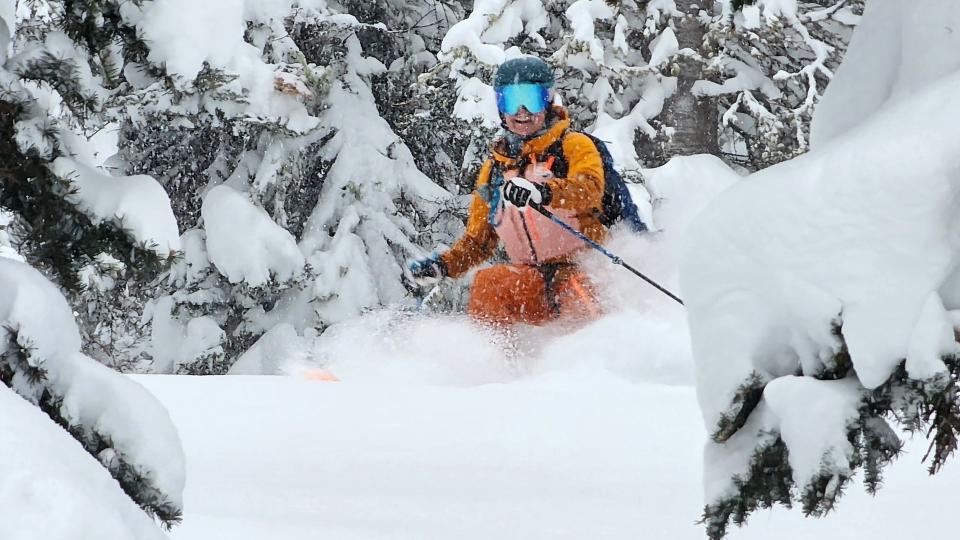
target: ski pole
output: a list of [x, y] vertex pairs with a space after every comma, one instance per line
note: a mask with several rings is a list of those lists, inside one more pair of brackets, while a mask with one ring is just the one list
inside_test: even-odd
[[562, 220], [545, 208], [538, 204], [528, 203], [528, 205], [532, 207], [544, 216], [593, 248], [608, 257], [613, 263], [623, 267], [644, 280], [648, 283], [679, 304], [684, 305], [681, 299], [659, 284], [625, 262], [618, 256], [614, 254], [598, 243], [588, 237]]
[[439, 291], [441, 283], [437, 283], [426, 295], [419, 296], [417, 299], [417, 304], [416, 309], [418, 313], [422, 313], [422, 309], [433, 296]]

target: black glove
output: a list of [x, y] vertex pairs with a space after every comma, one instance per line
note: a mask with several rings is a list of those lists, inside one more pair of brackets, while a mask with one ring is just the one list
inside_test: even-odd
[[415, 283], [422, 287], [429, 286], [437, 283], [446, 277], [446, 268], [439, 256], [435, 254], [429, 257], [409, 262], [410, 273]]
[[515, 177], [506, 182], [503, 188], [503, 197], [517, 207], [524, 207], [530, 202], [537, 205], [547, 205], [551, 199], [551, 193], [549, 187], [545, 184], [540, 184], [532, 182], [521, 177]]

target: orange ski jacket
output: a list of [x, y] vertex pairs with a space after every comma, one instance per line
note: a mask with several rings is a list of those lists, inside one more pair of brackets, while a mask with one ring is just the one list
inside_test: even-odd
[[[533, 257], [527, 258], [513, 243], [519, 235], [509, 221], [516, 218], [516, 209], [496, 211], [498, 219], [508, 221], [507, 225], [495, 228], [490, 222], [490, 206], [481, 189], [490, 183], [495, 162], [502, 171], [519, 168], [520, 161], [534, 155], [541, 163], [546, 160], [546, 153], [560, 138], [564, 161], [568, 164], [566, 177], [552, 179], [546, 182], [552, 194], [548, 209], [595, 241], [602, 243], [606, 230], [597, 217], [602, 211], [602, 199], [604, 191], [604, 176], [601, 156], [593, 142], [584, 134], [570, 130], [570, 117], [564, 108], [555, 105], [552, 112], [555, 120], [542, 135], [525, 142], [519, 158], [508, 157], [504, 152], [505, 142], [501, 139], [494, 143], [491, 157], [481, 167], [472, 197], [465, 234], [452, 248], [441, 256], [448, 275], [456, 278], [489, 258], [501, 240], [507, 242], [508, 255], [514, 263], [533, 264], [561, 262], [571, 259], [575, 252], [587, 246], [532, 209], [525, 214], [537, 228], [536, 241], [553, 245], [544, 250], [545, 257], [537, 257], [533, 238], [526, 234]], [[572, 249], [569, 243], [576, 243]]]

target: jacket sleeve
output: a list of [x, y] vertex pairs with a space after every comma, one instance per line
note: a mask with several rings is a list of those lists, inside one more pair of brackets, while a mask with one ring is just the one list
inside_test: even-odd
[[480, 194], [478, 190], [489, 181], [492, 163], [488, 160], [481, 168], [475, 189], [472, 196], [465, 233], [455, 244], [452, 248], [441, 256], [447, 275], [455, 278], [461, 276], [473, 267], [485, 261], [493, 254], [498, 242], [498, 238], [492, 226], [488, 221], [489, 213], [489, 205]]
[[602, 160], [599, 152], [591, 139], [581, 133], [572, 132], [564, 138], [562, 147], [568, 166], [567, 178], [553, 180], [548, 183], [552, 196], [549, 206], [574, 211], [579, 214], [592, 213], [593, 209], [602, 210], [602, 199], [604, 191], [604, 177]]

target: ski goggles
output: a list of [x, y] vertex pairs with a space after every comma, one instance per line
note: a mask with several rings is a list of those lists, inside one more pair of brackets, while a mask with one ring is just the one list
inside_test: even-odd
[[522, 83], [504, 86], [496, 89], [498, 110], [502, 113], [515, 116], [522, 107], [532, 114], [540, 113], [546, 109], [550, 101], [548, 87], [541, 84]]

